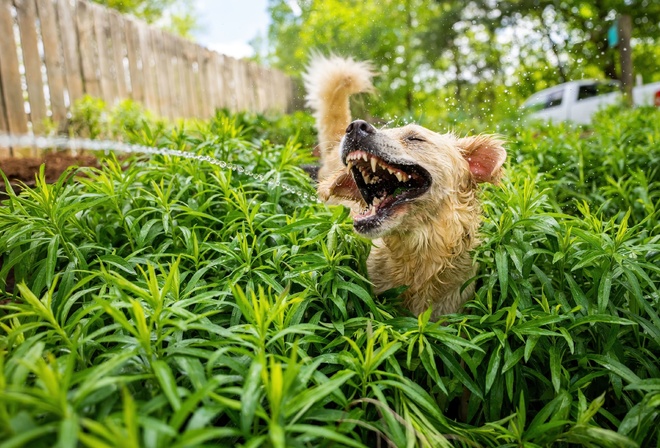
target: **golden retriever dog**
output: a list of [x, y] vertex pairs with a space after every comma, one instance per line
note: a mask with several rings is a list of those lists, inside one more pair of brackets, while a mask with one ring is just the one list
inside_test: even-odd
[[369, 64], [347, 58], [314, 56], [304, 77], [307, 104], [313, 109], [318, 133], [321, 164], [319, 175], [318, 194], [326, 203], [343, 204], [350, 207], [355, 231], [373, 240], [373, 246], [367, 262], [368, 274], [377, 294], [395, 287], [408, 286], [403, 295], [404, 305], [417, 316], [432, 307], [432, 318], [458, 311], [474, 293], [474, 283], [465, 284], [477, 273], [470, 252], [477, 245], [481, 211], [478, 199], [478, 183], [498, 181], [507, 154], [500, 139], [492, 136], [482, 135], [460, 138], [452, 134], [440, 134], [413, 123], [397, 128], [378, 129], [363, 120], [352, 121], [348, 98], [353, 94], [372, 91], [372, 69]]

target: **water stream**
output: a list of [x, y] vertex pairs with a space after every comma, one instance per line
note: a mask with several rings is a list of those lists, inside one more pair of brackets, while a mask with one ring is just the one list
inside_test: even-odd
[[[207, 163], [242, 174], [246, 175], [262, 183], [266, 181], [264, 175], [251, 172], [242, 166], [204, 155], [200, 155], [190, 152], [159, 147], [154, 147], [131, 144], [107, 140], [96, 140], [77, 138], [71, 138], [62, 136], [52, 137], [36, 136], [27, 134], [23, 135], [16, 135], [0, 134], [0, 147], [31, 147], [39, 149], [49, 149], [70, 150], [74, 152], [84, 150], [122, 153], [158, 155], [178, 157], [199, 161], [203, 163]], [[265, 183], [270, 189], [279, 187], [288, 192], [296, 195], [306, 201], [321, 202], [315, 195], [297, 189], [277, 180], [270, 180]]]

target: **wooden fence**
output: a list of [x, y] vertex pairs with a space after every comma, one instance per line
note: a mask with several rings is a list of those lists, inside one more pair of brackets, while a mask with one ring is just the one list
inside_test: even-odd
[[64, 130], [73, 103], [86, 94], [103, 99], [110, 107], [122, 99], [129, 98], [141, 103], [149, 110], [164, 118], [210, 117], [217, 108], [263, 112], [270, 110], [284, 112], [291, 108], [293, 97], [292, 81], [279, 71], [264, 68], [254, 63], [228, 57], [93, 3], [81, 0], [0, 0], [0, 132], [42, 134], [48, 118]]

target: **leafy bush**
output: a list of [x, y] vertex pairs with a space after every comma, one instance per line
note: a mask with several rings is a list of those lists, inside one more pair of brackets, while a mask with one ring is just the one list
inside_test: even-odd
[[107, 105], [102, 99], [96, 98], [89, 95], [85, 95], [74, 103], [71, 110], [71, 118], [69, 124], [70, 129], [73, 134], [83, 137], [92, 138], [97, 138], [103, 135], [106, 130], [107, 124]]
[[[484, 190], [484, 242], [475, 255], [481, 266], [476, 295], [463, 312], [430, 323], [428, 313], [415, 319], [398, 305], [395, 290], [374, 298], [364, 273], [370, 243], [354, 234], [346, 211], [304, 199], [314, 188], [298, 166], [309, 161], [293, 140], [275, 145], [259, 138], [271, 131], [266, 121], [220, 113], [200, 129], [151, 132], [149, 126], [133, 136], [142, 142], [208, 155], [242, 168], [234, 170], [170, 156], [136, 156], [121, 163], [111, 156], [101, 169], [71, 170], [50, 186], [41, 177], [34, 189], [10, 194], [0, 209], [0, 284], [4, 298], [0, 307], [0, 438], [8, 446], [76, 446], [385, 446], [657, 446], [660, 408], [660, 298], [657, 143], [660, 139], [660, 114], [652, 109], [602, 114], [590, 133], [568, 127], [518, 128], [510, 135], [509, 173], [502, 185]], [[296, 187], [300, 195], [280, 187], [278, 183]]]

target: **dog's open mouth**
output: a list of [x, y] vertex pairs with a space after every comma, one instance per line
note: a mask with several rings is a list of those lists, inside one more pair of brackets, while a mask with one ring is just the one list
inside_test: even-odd
[[415, 164], [404, 164], [388, 161], [369, 152], [358, 150], [347, 154], [346, 163], [366, 206], [353, 217], [356, 230], [366, 232], [378, 226], [397, 206], [407, 203], [426, 192], [431, 184], [431, 176], [424, 168]]

